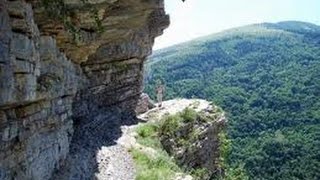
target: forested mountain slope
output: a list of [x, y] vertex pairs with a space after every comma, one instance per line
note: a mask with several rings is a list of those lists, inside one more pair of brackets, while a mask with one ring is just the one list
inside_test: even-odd
[[178, 97], [190, 98], [194, 97], [207, 99], [224, 108], [229, 117], [229, 136], [232, 141], [232, 148], [228, 160], [230, 167], [229, 173], [245, 174], [252, 179], [320, 179], [320, 27], [309, 23], [291, 21], [274, 24], [268, 23], [251, 25], [226, 31], [165, 49], [157, 51], [149, 59], [146, 65], [145, 91], [154, 97], [154, 90], [156, 82], [160, 79], [166, 84], [166, 99]]

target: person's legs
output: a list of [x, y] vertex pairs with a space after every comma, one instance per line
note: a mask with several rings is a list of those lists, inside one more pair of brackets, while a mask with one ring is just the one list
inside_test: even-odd
[[157, 99], [159, 107], [163, 106], [162, 105], [162, 94], [158, 93], [160, 94], [157, 94]]

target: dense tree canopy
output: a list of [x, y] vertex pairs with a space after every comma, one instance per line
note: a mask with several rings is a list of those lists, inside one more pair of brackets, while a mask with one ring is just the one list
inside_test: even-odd
[[228, 134], [232, 141], [232, 149], [228, 159], [231, 168], [241, 167], [251, 179], [305, 179], [312, 180], [320, 179], [320, 27], [312, 24], [297, 22], [284, 22], [276, 24], [267, 24], [253, 25], [231, 30], [158, 51], [150, 59], [146, 65], [145, 91], [154, 97], [154, 85], [159, 78], [167, 84], [167, 99], [182, 97], [190, 98], [194, 97], [208, 99], [219, 105], [228, 112], [229, 120]]

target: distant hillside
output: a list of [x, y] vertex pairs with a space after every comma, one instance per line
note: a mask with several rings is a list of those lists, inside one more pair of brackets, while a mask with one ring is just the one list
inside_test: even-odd
[[232, 141], [233, 148], [228, 160], [231, 167], [235, 168], [239, 171], [243, 171], [252, 179], [305, 179], [312, 180], [320, 179], [320, 31], [320, 27], [314, 24], [292, 21], [273, 24], [271, 23], [258, 24], [237, 28], [157, 51], [149, 59], [146, 65], [145, 91], [154, 98], [154, 87], [158, 79], [165, 81], [167, 87], [166, 98], [184, 97], [189, 98], [196, 97], [210, 100], [222, 107], [229, 115], [229, 135]]

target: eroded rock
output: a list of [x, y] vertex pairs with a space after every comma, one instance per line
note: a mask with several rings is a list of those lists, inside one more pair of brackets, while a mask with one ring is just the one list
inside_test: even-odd
[[191, 172], [196, 171], [201, 172], [201, 179], [209, 179], [222, 172], [220, 165], [220, 147], [221, 145], [219, 132], [220, 134], [223, 130], [226, 122], [224, 113], [219, 107], [210, 106], [209, 107], [199, 112], [197, 112], [190, 108], [188, 108], [176, 115], [166, 117], [160, 128], [160, 138], [164, 149], [171, 155], [172, 155], [180, 166]]
[[154, 103], [148, 95], [149, 94], [143, 93], [142, 93], [139, 100], [135, 110], [137, 114], [141, 114], [146, 112], [155, 107], [156, 107]]

